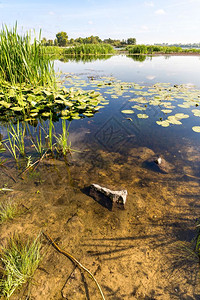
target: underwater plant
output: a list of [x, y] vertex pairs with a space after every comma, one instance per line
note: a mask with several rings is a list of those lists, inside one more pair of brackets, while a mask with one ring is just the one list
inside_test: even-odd
[[2, 248], [1, 254], [1, 258], [2, 272], [0, 280], [0, 295], [10, 298], [16, 289], [29, 280], [33, 275], [38, 266], [41, 259], [41, 255], [40, 252], [41, 248], [41, 244], [39, 240], [39, 235], [33, 241], [29, 240], [25, 242], [20, 239], [19, 236], [16, 235], [10, 239], [6, 248]]

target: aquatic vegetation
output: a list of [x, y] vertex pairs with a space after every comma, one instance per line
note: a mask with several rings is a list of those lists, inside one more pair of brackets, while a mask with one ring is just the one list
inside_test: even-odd
[[125, 114], [133, 114], [135, 112], [132, 110], [122, 110], [121, 112]]
[[141, 119], [145, 119], [149, 118], [149, 116], [145, 114], [137, 114], [137, 117]]
[[40, 155], [40, 158], [43, 154], [45, 149], [45, 145], [43, 144], [42, 137], [42, 129], [43, 129], [40, 125], [39, 127], [39, 132], [38, 136], [37, 133], [34, 139], [34, 137], [31, 138], [31, 142], [34, 147], [36, 150]]
[[[66, 89], [65, 87], [61, 87], [58, 89], [53, 89], [49, 87], [43, 87], [39, 86], [35, 88], [30, 85], [13, 86], [9, 84], [2, 83], [0, 90], [0, 98], [5, 100], [0, 100], [0, 119], [6, 121], [20, 119], [18, 120], [30, 121], [40, 117], [46, 120], [52, 114], [53, 119], [62, 116], [68, 119], [77, 119], [77, 117], [84, 117], [83, 113], [89, 113], [93, 115], [98, 109], [94, 108], [103, 100], [99, 93], [92, 91], [85, 91], [70, 89]], [[6, 85], [6, 91], [4, 88]]]
[[[140, 44], [142, 45], [137, 45], [127, 46], [126, 49], [129, 53], [130, 54], [148, 54], [161, 53], [165, 54], [176, 53], [196, 53], [200, 53], [200, 50], [198, 49], [184, 49], [180, 47], [174, 46], [168, 46], [150, 45], [144, 45]], [[138, 60], [140, 60], [139, 58]]]
[[62, 134], [60, 134], [57, 136], [55, 136], [56, 140], [56, 145], [55, 147], [58, 153], [62, 152], [62, 153], [64, 157], [69, 153], [71, 153], [71, 151], [76, 151], [71, 148], [71, 142], [68, 141], [69, 137], [69, 132], [70, 122], [67, 128], [66, 127], [66, 120], [62, 120]]
[[195, 133], [196, 132], [200, 133], [200, 126], [193, 126], [192, 129]]
[[[86, 92], [69, 90], [59, 84], [55, 74], [53, 64], [50, 60], [50, 56], [47, 55], [48, 47], [45, 47], [39, 42], [35, 38], [33, 43], [31, 43], [31, 37], [28, 33], [21, 37], [17, 32], [17, 25], [10, 31], [5, 25], [0, 33], [0, 118], [1, 120], [6, 121], [26, 120], [30, 121], [38, 117], [47, 118], [52, 114], [53, 118], [62, 116], [71, 120], [86, 116], [92, 116], [96, 110], [94, 108], [101, 101], [98, 100], [99, 94], [90, 91]], [[105, 51], [109, 49], [108, 45], [102, 46]]]
[[17, 152], [24, 157], [25, 157], [25, 140], [24, 142], [26, 127], [25, 129], [25, 124], [20, 124], [20, 123], [18, 119], [16, 127], [10, 122], [7, 128], [7, 133], [8, 137], [4, 142], [4, 143], [6, 147], [17, 162], [18, 157]]
[[6, 149], [4, 147], [2, 142], [0, 142], [0, 153], [2, 153], [6, 151]]
[[38, 266], [41, 259], [40, 248], [41, 250], [41, 244], [39, 240], [39, 236], [32, 241], [28, 240], [25, 244], [18, 236], [14, 236], [14, 237], [10, 239], [6, 248], [2, 248], [1, 252], [2, 270], [2, 275], [0, 281], [0, 295], [10, 298], [16, 289], [29, 280], [33, 275]]
[[65, 54], [65, 55], [56, 56], [55, 59], [58, 59], [63, 62], [68, 62], [73, 61], [78, 62], [82, 62], [86, 63], [87, 62], [91, 62], [99, 60], [106, 60], [110, 59], [113, 55], [114, 54], [98, 54], [80, 55], [73, 55], [73, 56], [69, 54], [70, 55]]
[[27, 33], [23, 36], [20, 36], [17, 32], [17, 23], [12, 30], [8, 29], [7, 26], [3, 26], [3, 28], [0, 32], [0, 66], [1, 64], [0, 73], [0, 80], [4, 82], [8, 82], [12, 84], [12, 85], [19, 84], [18, 86], [23, 83], [30, 84], [34, 86], [38, 85], [43, 86], [49, 85], [51, 86], [55, 84], [55, 78], [53, 64], [45, 53], [44, 47], [41, 44], [35, 37], [33, 42], [31, 41], [31, 37], [29, 33]]
[[52, 119], [52, 113], [50, 116], [49, 122], [49, 126], [48, 135], [46, 137], [48, 140], [48, 146], [51, 151], [52, 154], [53, 152], [53, 129], [54, 127]]
[[68, 48], [65, 49], [65, 54], [76, 55], [82, 56], [83, 55], [87, 55], [94, 54], [92, 55], [105, 54], [110, 54], [115, 53], [115, 51], [113, 47], [111, 45], [107, 44], [82, 44], [77, 46]]
[[[11, 134], [11, 136], [9, 131], [7, 128], [8, 139], [8, 143], [5, 143], [6, 148], [8, 149], [10, 153], [14, 158], [17, 161], [18, 160], [17, 151], [16, 151], [18, 148], [16, 144], [16, 137]], [[9, 147], [8, 145], [9, 142]]]
[[9, 200], [0, 203], [0, 223], [10, 219], [13, 219], [15, 216], [17, 212], [17, 207], [15, 203], [13, 202], [15, 201], [13, 201], [9, 199]]
[[[157, 83], [152, 86], [140, 86], [139, 84], [122, 82], [113, 78], [105, 77], [100, 78], [102, 79], [95, 79], [90, 83], [93, 87], [97, 87], [103, 90], [104, 95], [106, 94], [110, 95], [110, 98], [114, 99], [130, 97], [130, 93], [134, 94], [134, 98], [129, 99], [128, 102], [135, 102], [135, 105], [131, 106], [127, 106], [120, 111], [126, 115], [133, 114], [135, 110], [144, 111], [147, 113], [143, 114], [138, 114], [137, 117], [140, 118], [147, 119], [151, 114], [152, 107], [156, 107], [157, 111], [158, 119], [154, 121], [159, 125], [163, 127], [167, 127], [171, 125], [181, 125], [184, 119], [188, 119], [190, 116], [190, 114], [182, 112], [176, 108], [189, 108], [196, 107], [192, 111], [195, 117], [200, 117], [200, 109], [198, 108], [200, 101], [200, 91], [192, 86], [184, 85], [176, 85], [172, 86], [168, 83]], [[79, 83], [77, 78], [69, 78], [70, 83], [74, 82], [75, 85]], [[80, 83], [83, 87], [88, 85], [82, 81]], [[103, 106], [109, 102], [102, 102]], [[177, 112], [173, 115], [173, 111]], [[198, 132], [198, 128], [196, 128], [196, 132]], [[128, 95], [124, 93], [129, 93]], [[168, 114], [170, 116], [165, 116]]]

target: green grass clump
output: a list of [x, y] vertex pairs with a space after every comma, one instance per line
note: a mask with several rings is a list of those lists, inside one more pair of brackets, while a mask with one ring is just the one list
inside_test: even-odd
[[107, 44], [82, 44], [77, 46], [68, 48], [65, 49], [65, 54], [76, 55], [80, 55], [80, 56], [84, 55], [88, 55], [93, 54], [93, 55], [104, 54], [111, 54], [115, 52], [114, 48], [111, 45]]
[[12, 219], [14, 218], [17, 213], [17, 207], [15, 203], [11, 200], [9, 200], [5, 202], [1, 202], [0, 205], [0, 223], [1, 223], [7, 220]]
[[55, 136], [56, 140], [56, 144], [55, 146], [56, 150], [58, 153], [62, 153], [65, 158], [67, 154], [72, 152], [73, 151], [78, 152], [78, 151], [71, 148], [71, 142], [69, 142], [69, 127], [71, 123], [70, 122], [67, 128], [66, 127], [66, 120], [62, 120], [62, 134]]
[[164, 54], [177, 53], [200, 53], [200, 49], [184, 49], [180, 47], [174, 46], [168, 46], [150, 45], [144, 45], [143, 44], [139, 45], [127, 46], [126, 49], [129, 53], [130, 54], [149, 54], [160, 53]]
[[27, 83], [31, 84], [35, 86], [38, 85], [55, 84], [55, 79], [53, 65], [49, 58], [45, 53], [44, 48], [38, 40], [35, 37], [33, 43], [31, 40], [31, 36], [28, 32], [24, 36], [20, 36], [17, 32], [17, 23], [12, 30], [5, 26], [3, 28], [0, 32], [0, 79], [11, 83], [14, 85], [18, 83]]
[[19, 237], [15, 236], [9, 240], [8, 246], [2, 249], [1, 257], [2, 267], [2, 272], [0, 282], [0, 295], [10, 298], [16, 289], [26, 282], [31, 278], [36, 270], [41, 259], [40, 251], [41, 247], [41, 244], [38, 237], [31, 242], [30, 240], [25, 243], [20, 240]]

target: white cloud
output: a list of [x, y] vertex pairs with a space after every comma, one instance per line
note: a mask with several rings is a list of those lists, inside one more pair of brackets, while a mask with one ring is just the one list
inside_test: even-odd
[[52, 10], [51, 12], [50, 10], [49, 15], [55, 15], [55, 14]]
[[89, 25], [93, 25], [93, 21], [89, 20], [88, 23]]
[[166, 12], [162, 9], [159, 9], [155, 11], [155, 14], [158, 15], [164, 15], [165, 13]]

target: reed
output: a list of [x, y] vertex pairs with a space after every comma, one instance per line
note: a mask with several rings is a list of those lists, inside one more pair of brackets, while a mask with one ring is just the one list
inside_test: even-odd
[[114, 48], [111, 45], [107, 44], [82, 44], [77, 46], [68, 48], [65, 49], [65, 54], [74, 55], [81, 55], [79, 56], [86, 55], [91, 55], [89, 54], [95, 55], [102, 54], [106, 55], [107, 54], [111, 54], [115, 52]]
[[35, 86], [38, 85], [50, 85], [55, 84], [55, 79], [53, 65], [49, 58], [45, 53], [44, 47], [41, 44], [35, 37], [33, 42], [31, 42], [31, 36], [28, 32], [24, 36], [20, 36], [17, 32], [17, 24], [11, 29], [4, 25], [0, 33], [0, 79], [5, 81], [10, 82], [14, 85], [18, 83], [29, 83]]
[[71, 142], [68, 141], [69, 135], [69, 129], [71, 122], [66, 129], [66, 121], [64, 118], [62, 121], [62, 134], [60, 134], [57, 136], [55, 136], [56, 140], [56, 144], [55, 148], [58, 153], [62, 153], [65, 158], [67, 154], [72, 152], [73, 151], [77, 151], [71, 148]]
[[53, 146], [54, 148], [53, 141], [53, 131], [54, 127], [52, 118], [52, 114], [50, 114], [49, 124], [48, 137], [47, 135], [48, 139], [48, 144], [49, 148], [51, 151], [52, 154], [53, 152]]
[[[40, 157], [42, 157], [43, 153], [45, 149], [45, 148], [42, 141], [42, 128], [43, 127], [39, 126], [39, 133], [40, 134], [36, 135], [35, 139], [33, 137], [31, 140], [32, 144], [38, 153], [39, 153]], [[34, 140], [36, 139], [36, 141]]]
[[6, 142], [5, 144], [7, 148], [16, 161], [17, 161], [17, 152], [24, 157], [26, 156], [25, 151], [25, 134], [26, 128], [24, 124], [20, 125], [20, 123], [18, 120], [15, 128], [14, 124], [10, 123], [7, 129], [8, 140], [9, 146]]
[[164, 54], [177, 53], [200, 53], [200, 49], [184, 49], [180, 47], [174, 46], [168, 46], [150, 45], [136, 45], [132, 46], [127, 46], [126, 49], [129, 53], [130, 54], [149, 54], [160, 53]]

